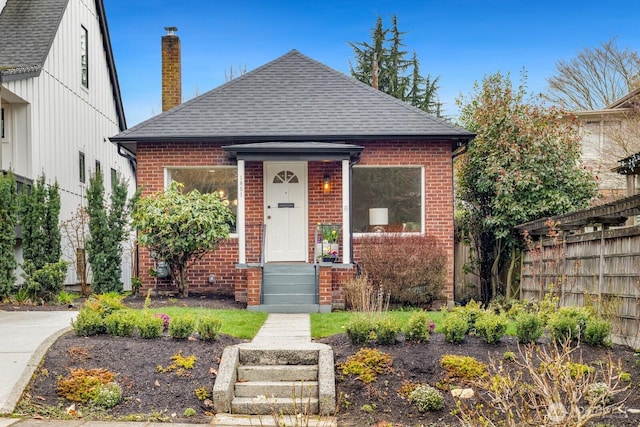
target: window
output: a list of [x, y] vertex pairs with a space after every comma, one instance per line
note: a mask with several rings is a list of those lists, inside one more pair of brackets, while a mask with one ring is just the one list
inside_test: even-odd
[[86, 181], [85, 159], [85, 156], [83, 152], [79, 152], [79, 180], [81, 183], [85, 183]]
[[111, 188], [112, 188], [116, 185], [118, 181], [118, 177], [117, 172], [114, 168], [111, 168], [110, 172], [111, 184]]
[[88, 88], [89, 84], [88, 73], [88, 31], [83, 25], [81, 28], [80, 42], [81, 60], [81, 83], [83, 87]]
[[95, 163], [95, 170], [96, 174], [101, 173], [101, 162], [98, 160], [96, 160]]
[[421, 232], [423, 205], [423, 173], [421, 167], [354, 167], [352, 177], [353, 193], [353, 222], [354, 232], [373, 232], [377, 231], [390, 232]]
[[[173, 181], [182, 183], [186, 192], [196, 189], [201, 193], [208, 193], [217, 192], [228, 205], [232, 211], [235, 217], [237, 214], [237, 167], [210, 167], [208, 168], [172, 168], [168, 169], [168, 175], [171, 183]], [[231, 230], [235, 233], [235, 225]]]
[[5, 110], [6, 109], [2, 108], [0, 110], [0, 139], [4, 139], [5, 137]]

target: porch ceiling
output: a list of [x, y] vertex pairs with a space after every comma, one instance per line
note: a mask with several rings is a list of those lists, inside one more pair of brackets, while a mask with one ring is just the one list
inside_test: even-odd
[[515, 227], [521, 234], [526, 231], [533, 235], [547, 235], [549, 230], [549, 225], [552, 224], [555, 229], [564, 230], [575, 230], [590, 225], [601, 224], [607, 226], [618, 226], [623, 225], [628, 218], [632, 216], [640, 215], [640, 195], [636, 195], [626, 198], [620, 199], [610, 203], [562, 215], [540, 219], [519, 225]]
[[233, 158], [250, 161], [261, 160], [309, 160], [324, 161], [358, 159], [364, 147], [356, 145], [343, 143], [309, 142], [264, 142], [262, 143], [252, 143], [231, 145], [221, 147]]

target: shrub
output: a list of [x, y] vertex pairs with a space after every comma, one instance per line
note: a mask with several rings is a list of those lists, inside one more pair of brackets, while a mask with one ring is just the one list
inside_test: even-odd
[[356, 353], [348, 357], [346, 361], [338, 366], [343, 375], [355, 375], [365, 384], [369, 384], [377, 380], [377, 375], [391, 372], [392, 368], [392, 358], [390, 354], [384, 353], [378, 349], [362, 348]]
[[381, 287], [385, 295], [389, 296], [391, 302], [413, 306], [424, 306], [441, 297], [446, 279], [446, 254], [433, 236], [383, 234], [367, 236], [359, 239], [360, 259], [363, 270], [375, 288]]
[[485, 313], [481, 303], [476, 301], [472, 299], [466, 305], [462, 306], [454, 307], [453, 312], [465, 318], [468, 324], [466, 333], [475, 332], [475, 326], [477, 319]]
[[370, 282], [366, 274], [362, 274], [344, 282], [342, 287], [346, 308], [354, 311], [368, 313], [377, 313], [385, 311], [388, 307], [388, 295], [385, 295], [384, 290], [377, 286], [377, 287]]
[[196, 325], [196, 319], [189, 315], [184, 315], [180, 316], [174, 316], [174, 317], [169, 324], [169, 333], [171, 337], [178, 339], [187, 339], [195, 331]]
[[123, 302], [124, 295], [114, 292], [97, 295], [91, 295], [84, 304], [84, 307], [98, 312], [103, 317], [105, 317], [111, 313], [118, 310], [125, 309], [126, 307]]
[[137, 325], [142, 338], [149, 339], [159, 338], [162, 334], [163, 328], [163, 321], [161, 318], [145, 313], [139, 320]]
[[350, 321], [347, 324], [345, 328], [346, 333], [352, 344], [359, 345], [367, 344], [375, 338], [375, 327], [371, 317], [359, 314], [352, 317]]
[[100, 384], [97, 388], [96, 395], [92, 402], [97, 406], [107, 409], [113, 408], [115, 406], [121, 401], [122, 397], [122, 389], [119, 384], [115, 382], [111, 382], [106, 384]]
[[465, 356], [446, 354], [441, 357], [440, 362], [441, 367], [446, 370], [446, 377], [448, 380], [455, 379], [472, 380], [484, 377], [487, 375], [488, 368], [486, 364], [470, 356]]
[[528, 343], [535, 342], [544, 333], [543, 323], [539, 316], [535, 313], [523, 312], [517, 316], [515, 321], [516, 325], [516, 333], [520, 343]]
[[443, 395], [436, 389], [428, 385], [419, 385], [409, 394], [409, 401], [415, 404], [419, 412], [435, 411], [443, 409], [444, 403]]
[[496, 344], [504, 335], [508, 326], [508, 321], [504, 316], [495, 314], [490, 312], [483, 313], [476, 321], [475, 324], [476, 333], [488, 344]]
[[397, 337], [400, 331], [400, 326], [395, 320], [388, 316], [385, 316], [375, 321], [374, 325], [375, 329], [376, 342], [381, 345], [394, 345], [397, 341]]
[[604, 406], [610, 404], [613, 399], [610, 386], [606, 383], [602, 382], [597, 382], [588, 385], [586, 392], [586, 398], [590, 405], [600, 406]]
[[81, 368], [79, 369], [70, 369], [69, 376], [57, 379], [57, 390], [58, 394], [71, 401], [86, 403], [94, 400], [98, 394], [100, 387], [113, 382], [115, 378], [115, 374], [105, 369], [92, 369], [86, 370]]
[[435, 328], [435, 325], [426, 312], [420, 311], [411, 315], [403, 330], [405, 338], [409, 341], [424, 342], [428, 341], [432, 332]]
[[562, 307], [555, 313], [551, 315], [548, 322], [548, 326], [552, 336], [558, 343], [568, 340], [580, 339], [585, 333], [587, 323], [591, 314], [589, 310], [583, 308], [571, 307]]
[[79, 336], [89, 336], [99, 334], [105, 332], [105, 327], [104, 320], [100, 313], [89, 308], [83, 307], [78, 313], [75, 320], [71, 321], [72, 330]]
[[196, 410], [192, 408], [186, 408], [183, 415], [186, 417], [191, 417], [196, 415]]
[[212, 315], [208, 315], [200, 318], [198, 322], [198, 327], [197, 329], [201, 339], [208, 341], [214, 341], [218, 338], [220, 330], [222, 326], [222, 321], [219, 317]]
[[593, 346], [603, 346], [607, 347], [611, 345], [609, 338], [611, 331], [611, 323], [604, 319], [594, 318], [588, 320], [586, 326], [584, 333], [584, 340], [589, 344]]
[[53, 263], [46, 263], [41, 268], [37, 269], [32, 261], [25, 261], [23, 264], [24, 273], [23, 274], [24, 281], [23, 288], [26, 289], [30, 299], [35, 302], [43, 301], [44, 302], [49, 302], [57, 300], [57, 297], [64, 288], [63, 284], [67, 271], [68, 263], [64, 261], [60, 261]]
[[443, 332], [445, 336], [446, 341], [453, 343], [459, 343], [463, 341], [468, 329], [468, 322], [466, 318], [461, 315], [457, 313], [450, 313], [443, 319], [442, 326]]
[[136, 315], [130, 310], [119, 310], [110, 314], [103, 320], [106, 328], [106, 332], [111, 335], [126, 337], [132, 336], [136, 325]]

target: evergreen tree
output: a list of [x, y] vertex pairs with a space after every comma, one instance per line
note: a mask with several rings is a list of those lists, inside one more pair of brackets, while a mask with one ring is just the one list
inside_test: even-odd
[[15, 283], [15, 271], [17, 264], [14, 253], [16, 241], [16, 235], [17, 215], [18, 209], [15, 178], [11, 172], [6, 175], [0, 175], [0, 300], [8, 296], [11, 292]]
[[397, 23], [397, 16], [393, 15], [391, 28], [384, 28], [382, 18], [378, 16], [375, 27], [372, 31], [371, 42], [349, 42], [354, 52], [355, 65], [350, 63], [351, 76], [360, 81], [373, 86], [382, 91], [406, 102], [429, 113], [440, 115], [440, 107], [437, 94], [439, 77], [432, 78], [429, 74], [425, 77], [420, 74], [418, 57], [415, 51], [411, 59], [406, 59], [408, 52], [403, 49], [404, 45], [402, 39], [404, 32], [399, 31]]
[[45, 264], [59, 262], [61, 254], [61, 249], [60, 245], [61, 239], [60, 229], [58, 223], [60, 211], [60, 202], [59, 189], [57, 181], [53, 186], [47, 187], [44, 173], [37, 180], [29, 191], [22, 191], [20, 199], [20, 214], [22, 230], [22, 241], [23, 257], [25, 261], [30, 261], [36, 270], [41, 269]]
[[87, 257], [92, 269], [92, 285], [94, 293], [119, 292], [123, 291], [123, 284], [121, 280], [121, 245], [126, 236], [126, 220], [128, 213], [127, 202], [127, 186], [125, 181], [120, 179], [112, 185], [109, 209], [105, 201], [105, 193], [103, 176], [101, 171], [97, 171], [91, 178], [87, 193], [87, 211], [89, 218], [89, 237], [86, 244]]

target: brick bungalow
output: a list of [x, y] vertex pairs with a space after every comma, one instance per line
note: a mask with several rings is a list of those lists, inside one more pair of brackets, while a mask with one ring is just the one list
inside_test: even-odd
[[[293, 50], [283, 56], [202, 95], [158, 115], [111, 138], [114, 143], [136, 155], [138, 167], [137, 183], [145, 195], [163, 189], [174, 180], [201, 191], [219, 191], [237, 216], [234, 234], [213, 254], [208, 255], [190, 269], [190, 291], [233, 295], [251, 309], [274, 311], [327, 311], [343, 303], [340, 282], [354, 274], [358, 238], [367, 232], [425, 233], [435, 237], [449, 257], [445, 294], [453, 299], [453, 182], [452, 157], [455, 151], [466, 146], [473, 134], [385, 94]], [[159, 266], [147, 249], [139, 248], [139, 274], [144, 288], [171, 289], [171, 277], [154, 279], [148, 271]], [[335, 252], [336, 262], [323, 262], [322, 252]]]

